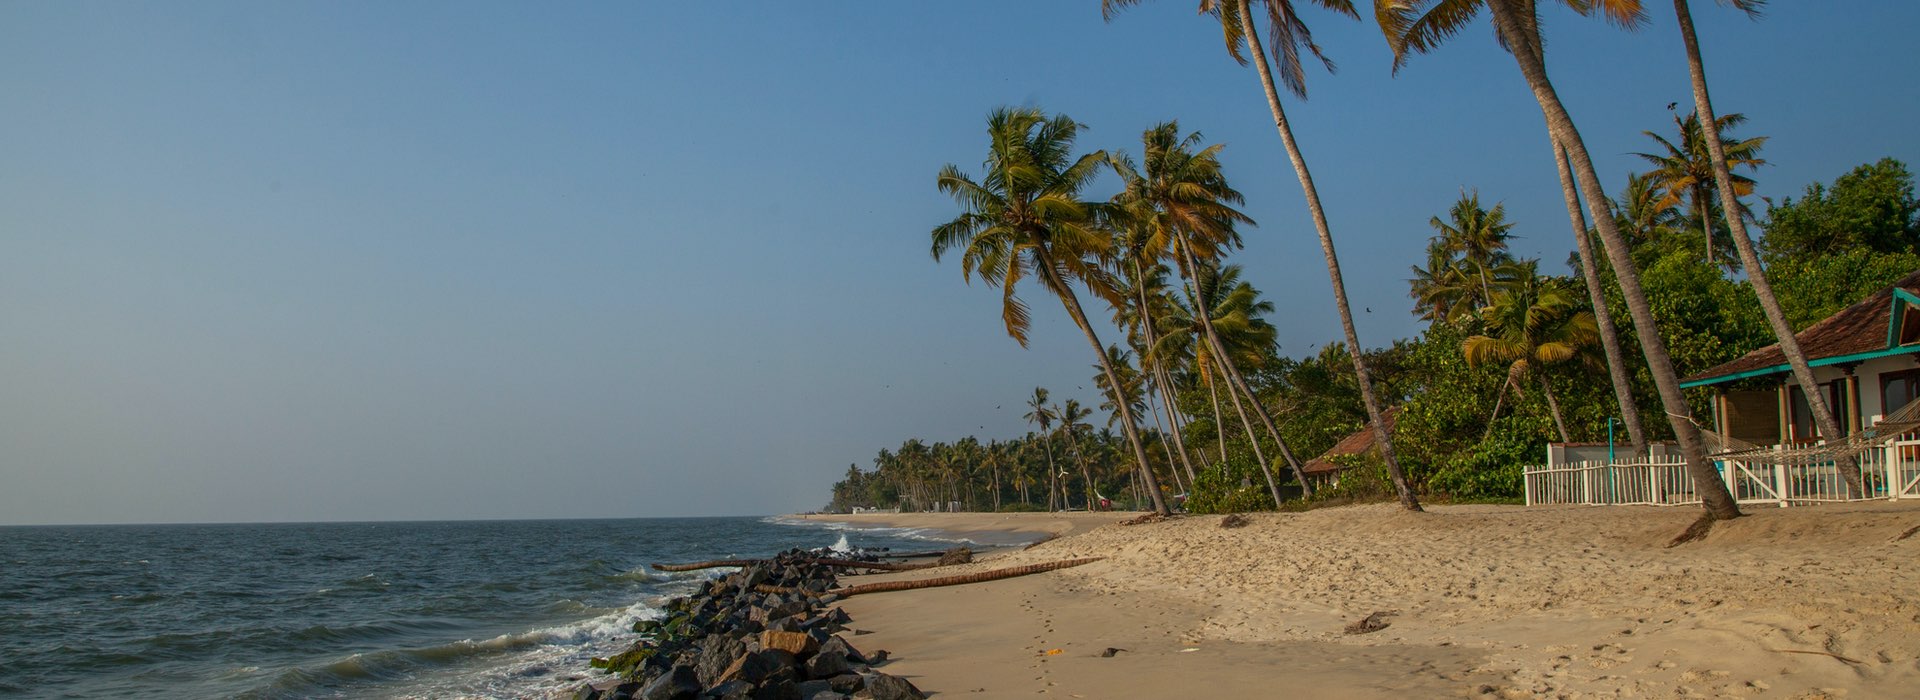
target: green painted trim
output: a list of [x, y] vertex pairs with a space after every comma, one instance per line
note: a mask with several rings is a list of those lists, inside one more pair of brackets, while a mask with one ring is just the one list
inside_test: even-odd
[[1899, 344], [1899, 340], [1907, 304], [1920, 305], [1920, 297], [1898, 287], [1894, 287], [1892, 306], [1890, 313], [1888, 334], [1886, 346], [1890, 348]]
[[[1920, 344], [1811, 360], [1809, 367], [1819, 367], [1900, 355], [1920, 353]], [[1748, 378], [1791, 371], [1787, 363], [1764, 368], [1745, 371], [1723, 376], [1701, 379], [1682, 383], [1680, 388], [1693, 388]]]

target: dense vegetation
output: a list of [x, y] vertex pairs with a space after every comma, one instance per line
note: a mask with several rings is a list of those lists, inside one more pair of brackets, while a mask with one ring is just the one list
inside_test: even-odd
[[[830, 510], [864, 507], [948, 510], [1155, 508], [1183, 493], [1189, 510], [1215, 512], [1274, 508], [1291, 499], [1366, 498], [1497, 500], [1518, 498], [1523, 464], [1541, 461], [1546, 441], [1603, 441], [1619, 425], [1622, 443], [1674, 438], [1698, 452], [1698, 440], [1676, 378], [1729, 361], [1853, 303], [1920, 267], [1920, 202], [1905, 164], [1886, 158], [1756, 211], [1745, 201], [1764, 162], [1765, 137], [1734, 138], [1743, 115], [1712, 115], [1690, 42], [1698, 109], [1674, 118], [1671, 133], [1648, 132], [1647, 165], [1606, 198], [1556, 97], [1536, 89], [1551, 128], [1578, 249], [1559, 276], [1543, 261], [1512, 257], [1507, 242], [1522, 224], [1551, 237], [1547, 223], [1510, 221], [1498, 200], [1471, 193], [1431, 220], [1426, 263], [1409, 271], [1410, 311], [1429, 324], [1422, 335], [1359, 353], [1331, 239], [1302, 159], [1294, 158], [1321, 236], [1347, 337], [1303, 358], [1279, 356], [1268, 302], [1229, 257], [1239, 246], [1243, 196], [1222, 175], [1223, 149], [1169, 121], [1144, 131], [1135, 156], [1125, 150], [1078, 152], [1079, 122], [1033, 109], [998, 109], [988, 118], [989, 152], [978, 175], [948, 164], [937, 181], [962, 212], [932, 231], [934, 258], [959, 257], [962, 275], [1001, 289], [1007, 333], [1024, 345], [1033, 288], [1062, 303], [1096, 352], [1090, 377], [1108, 398], [1098, 408], [1053, 401], [1042, 387], [1025, 399], [1031, 433], [1004, 439], [969, 437], [951, 444], [908, 439], [834, 485]], [[1302, 49], [1318, 54], [1289, 2], [1207, 2], [1235, 57], [1250, 49], [1283, 139], [1293, 149], [1271, 68], [1277, 66], [1286, 92], [1303, 94]], [[1378, 1], [1383, 27], [1399, 60], [1433, 49], [1478, 9], [1488, 9], [1530, 83], [1543, 48], [1529, 3]], [[1301, 476], [1301, 465], [1394, 406], [1401, 412], [1388, 451], [1337, 458], [1348, 470], [1336, 486], [1315, 491]], [[1568, 4], [1629, 25], [1645, 20], [1636, 1]], [[1124, 337], [1107, 345], [1086, 316], [1103, 307]], [[1085, 191], [1102, 171], [1117, 175], [1122, 189], [1102, 199]], [[1274, 58], [1268, 59], [1253, 20], [1268, 17]]]

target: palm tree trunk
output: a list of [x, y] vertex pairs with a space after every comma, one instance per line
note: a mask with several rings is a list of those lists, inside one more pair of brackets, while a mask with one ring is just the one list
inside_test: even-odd
[[1049, 510], [1057, 512], [1060, 508], [1056, 507], [1057, 500], [1056, 495], [1057, 469], [1054, 462], [1052, 447], [1052, 434], [1050, 430], [1045, 436], [1046, 441], [1049, 489]]
[[1300, 183], [1325, 256], [1331, 285], [1343, 330], [1376, 443], [1403, 506], [1412, 511], [1422, 510], [1397, 459], [1355, 328], [1335, 249], [1316, 187], [1285, 116], [1264, 50], [1256, 31], [1248, 0], [1238, 0], [1243, 32], [1251, 51], [1276, 126]]
[[[1660, 335], [1626, 243], [1610, 216], [1595, 216], [1596, 226], [1628, 307], [1649, 368], [1700, 495], [1708, 519], [1731, 519], [1741, 515], [1737, 504], [1706, 454], [1706, 449], [1678, 381], [1678, 375]], [[1492, 0], [1488, 3], [1496, 26], [1509, 47], [1542, 110], [1552, 141], [1565, 146], [1590, 212], [1607, 212], [1609, 204], [1581, 137], [1547, 77], [1537, 45], [1520, 29], [1511, 0]]]
[[[1704, 73], [1704, 68], [1687, 0], [1675, 0], [1675, 9], [1687, 54], [1696, 111], [1708, 149], [1722, 206], [1730, 228], [1731, 236], [1747, 274], [1748, 279], [1798, 383], [1802, 389], [1823, 433], [1831, 440], [1838, 440], [1843, 435], [1833, 410], [1815, 380], [1809, 364], [1784, 314], [1746, 229], [1737, 200]], [[1856, 495], [1864, 495], [1865, 491], [1858, 463], [1840, 465], [1840, 471], [1850, 490]]]
[[1540, 372], [1540, 383], [1558, 432], [1563, 443], [1573, 442], [1566, 427], [1565, 420], [1559, 405], [1551, 390], [1550, 384], [1544, 372]]
[[1489, 440], [1494, 429], [1497, 418], [1504, 404], [1504, 399], [1510, 387], [1514, 387], [1517, 392], [1517, 387], [1514, 382], [1514, 376], [1517, 372], [1518, 364], [1510, 366], [1509, 370], [1496, 392], [1496, 404], [1488, 419], [1488, 423], [1481, 442], [1485, 442]]
[[1148, 488], [1154, 511], [1163, 515], [1171, 514], [1159, 492], [1157, 479], [1152, 473], [1130, 409], [1124, 396], [1122, 385], [1107, 356], [1106, 350], [1088, 321], [1075, 293], [1059, 277], [1049, 259], [1041, 267], [1043, 273], [1051, 279], [1051, 286], [1057, 292], [1070, 315], [1092, 345], [1103, 373], [1109, 385], [1117, 412], [1121, 415], [1124, 430]]
[[1195, 471], [1184, 440], [1184, 427], [1177, 404], [1177, 397], [1165, 367], [1156, 360], [1155, 369], [1157, 379], [1155, 383], [1162, 395], [1161, 405], [1166, 413], [1172, 432], [1172, 438], [1189, 482], [1196, 478]]
[[[1237, 368], [1212, 324], [1205, 300], [1199, 292], [1198, 274], [1200, 269], [1196, 258], [1182, 240], [1176, 238], [1175, 245], [1187, 260], [1187, 268], [1194, 279], [1194, 308], [1199, 317], [1208, 342], [1230, 382], [1229, 389], [1230, 397], [1235, 386], [1247, 396], [1253, 410], [1276, 443], [1302, 489], [1303, 495], [1310, 496], [1314, 493], [1311, 485], [1307, 483], [1301, 465], [1277, 430], [1272, 418]], [[1281, 502], [1277, 486], [1273, 491], [1277, 508]], [[1263, 470], [1271, 470], [1266, 461], [1262, 459]], [[1272, 477], [1269, 473], [1268, 480], [1272, 483]]]
[[[1647, 455], [1648, 443], [1632, 390], [1631, 375], [1626, 363], [1617, 330], [1607, 305], [1597, 259], [1594, 255], [1586, 221], [1565, 149], [1556, 143], [1554, 150], [1564, 197], [1577, 245], [1582, 271], [1608, 367], [1610, 380], [1634, 454]], [[1610, 215], [1602, 213], [1595, 216]]]
[[[1144, 285], [1138, 281], [1144, 278], [1137, 259], [1134, 263], [1137, 294], [1140, 298], [1139, 318], [1147, 348], [1151, 350], [1157, 350], [1157, 339], [1149, 299]], [[1151, 365], [1155, 385], [1159, 387], [1163, 396], [1171, 397], [1170, 389], [1160, 380], [1163, 374], [1157, 352], [1150, 353], [1142, 350], [1141, 361], [1143, 372]], [[1180, 461], [1187, 471], [1189, 480], [1193, 477], [1193, 469], [1187, 455], [1182, 437], [1176, 424], [1172, 435], [1175, 448], [1178, 452]], [[1169, 412], [1168, 421], [1173, 422], [1171, 403], [1171, 398], [1163, 400], [1163, 404]], [[1171, 472], [1172, 461], [1170, 457], [1169, 462]], [[1155, 418], [1158, 423], [1157, 412]]]
[[[1217, 390], [1213, 373], [1209, 372], [1203, 372], [1204, 378], [1208, 386], [1212, 402], [1217, 443], [1221, 457], [1221, 461], [1224, 465], [1228, 459], [1224, 433], [1224, 417], [1222, 413]], [[1196, 365], [1200, 364], [1196, 356]]]
[[1167, 437], [1167, 427], [1162, 423], [1160, 411], [1155, 409], [1150, 402], [1148, 406], [1149, 415], [1153, 418], [1155, 427], [1162, 438], [1159, 442], [1166, 456], [1170, 472], [1173, 476], [1176, 483], [1176, 489], [1181, 489], [1179, 470], [1174, 468], [1175, 460], [1172, 447]]
[[[1277, 509], [1283, 502], [1269, 463], [1265, 457], [1242, 402], [1239, 394], [1229, 385], [1229, 396], [1238, 414], [1259, 466], [1273, 498]], [[1223, 364], [1215, 362], [1215, 370], [1224, 374], [1225, 370]]]

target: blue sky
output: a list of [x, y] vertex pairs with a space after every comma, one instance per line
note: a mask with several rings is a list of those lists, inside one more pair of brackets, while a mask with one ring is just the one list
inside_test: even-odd
[[[1033, 345], [1024, 351], [1001, 330], [994, 292], [929, 259], [927, 230], [957, 212], [932, 186], [941, 164], [979, 171], [985, 114], [996, 105], [1033, 105], [1086, 122], [1085, 148], [1135, 149], [1140, 131], [1169, 117], [1227, 146], [1223, 159], [1257, 222], [1236, 262], [1277, 305], [1283, 353], [1306, 354], [1339, 335], [1319, 249], [1251, 69], [1235, 65], [1191, 2], [1146, 3], [1105, 24], [1087, 2], [871, 3], [0, 3], [0, 320], [0, 523], [579, 517], [771, 513], [818, 507], [836, 475], [905, 438], [1003, 437], [1025, 431], [1015, 407], [1036, 384], [1093, 403], [1091, 350], [1052, 301], [1036, 294]], [[1325, 201], [1368, 346], [1416, 334], [1404, 283], [1438, 215], [1466, 188], [1507, 204], [1523, 252], [1558, 270], [1571, 242], [1538, 111], [1484, 22], [1394, 75], [1376, 27], [1313, 11], [1311, 24], [1341, 71], [1310, 77], [1311, 99], [1288, 106]], [[1844, 5], [1778, 1], [1762, 22], [1695, 2], [1719, 111], [1748, 114], [1744, 135], [1768, 135], [1759, 194], [1779, 198], [1883, 156], [1920, 160], [1909, 28], [1920, 22], [1920, 3], [1865, 0]], [[1612, 187], [1653, 144], [1639, 132], [1672, 128], [1666, 104], [1690, 102], [1679, 39], [1656, 2], [1650, 26], [1631, 34], [1555, 9], [1547, 13], [1550, 69]]]

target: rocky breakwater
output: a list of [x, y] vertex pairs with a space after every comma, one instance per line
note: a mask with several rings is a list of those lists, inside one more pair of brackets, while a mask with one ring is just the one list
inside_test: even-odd
[[576, 700], [684, 700], [707, 697], [734, 700], [900, 700], [926, 697], [907, 680], [874, 670], [886, 661], [886, 651], [863, 653], [844, 637], [850, 617], [834, 604], [840, 596], [827, 592], [837, 587], [836, 569], [850, 566], [846, 559], [824, 559], [812, 552], [792, 550], [767, 561], [739, 562], [741, 569], [708, 582], [700, 593], [670, 601], [665, 617], [637, 622], [633, 630], [643, 636], [621, 654], [593, 660], [593, 665], [616, 674], [615, 678], [580, 687], [569, 696]]

